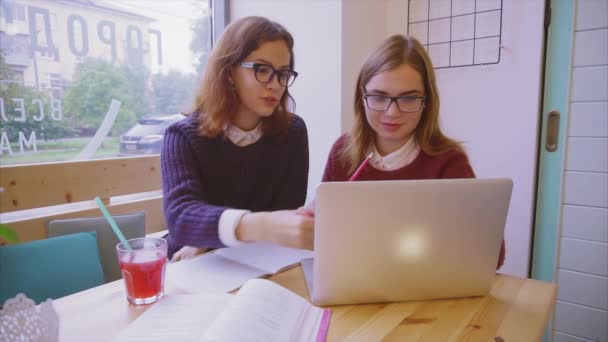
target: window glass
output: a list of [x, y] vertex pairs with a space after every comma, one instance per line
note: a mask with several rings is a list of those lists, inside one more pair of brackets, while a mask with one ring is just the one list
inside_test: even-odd
[[46, 162], [159, 153], [163, 132], [172, 123], [184, 117], [178, 113], [191, 109], [200, 74], [204, 70], [211, 45], [212, 13], [209, 0], [85, 0], [42, 1], [34, 0], [1, 0], [0, 6], [0, 165]]

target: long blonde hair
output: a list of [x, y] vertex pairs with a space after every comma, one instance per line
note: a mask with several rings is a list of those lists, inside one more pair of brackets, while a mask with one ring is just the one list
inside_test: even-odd
[[353, 126], [348, 134], [345, 147], [340, 151], [340, 159], [346, 165], [348, 170], [352, 173], [365, 157], [370, 145], [374, 141], [375, 133], [369, 124], [366, 117], [363, 98], [365, 86], [375, 76], [383, 72], [395, 69], [402, 65], [408, 65], [415, 69], [423, 78], [425, 95], [425, 104], [420, 121], [415, 130], [415, 137], [422, 151], [429, 155], [438, 155], [452, 149], [463, 151], [459, 143], [445, 136], [439, 126], [439, 97], [433, 65], [429, 57], [421, 43], [413, 37], [405, 37], [401, 35], [393, 35], [385, 40], [367, 59], [360, 70], [356, 86], [354, 103], [355, 121]]
[[[245, 17], [232, 23], [227, 27], [211, 52], [200, 89], [195, 101], [193, 113], [197, 113], [199, 120], [199, 133], [204, 136], [215, 137], [222, 133], [224, 125], [234, 116], [237, 111], [240, 101], [234, 87], [229, 81], [231, 70], [239, 64], [252, 52], [264, 43], [273, 41], [282, 40], [287, 44], [290, 55], [290, 69], [294, 68], [295, 60], [293, 48], [294, 41], [290, 33], [281, 25], [262, 17]], [[286, 88], [273, 115], [262, 119], [262, 128], [265, 135], [284, 135], [287, 131], [291, 116], [288, 111], [289, 103], [296, 104]]]

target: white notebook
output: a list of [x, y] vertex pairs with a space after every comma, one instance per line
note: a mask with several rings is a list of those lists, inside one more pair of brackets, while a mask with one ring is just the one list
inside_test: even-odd
[[236, 295], [218, 294], [167, 295], [160, 300], [133, 322], [115, 338], [113, 342], [162, 341], [315, 341], [320, 342], [325, 340], [332, 311], [313, 306], [303, 298], [268, 280], [255, 279], [246, 282]]
[[291, 267], [299, 263], [301, 259], [312, 257], [313, 252], [309, 250], [296, 249], [279, 246], [271, 243], [261, 242], [255, 242], [233, 247], [219, 249], [210, 253], [206, 253], [191, 259], [169, 264], [167, 270], [166, 281], [171, 283], [171, 285], [190, 293], [205, 292], [229, 292], [238, 288], [248, 280], [273, 274]]

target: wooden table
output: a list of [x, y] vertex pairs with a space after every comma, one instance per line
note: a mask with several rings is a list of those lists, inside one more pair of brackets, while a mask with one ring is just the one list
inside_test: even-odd
[[[333, 306], [328, 341], [356, 340], [361, 341], [507, 341], [537, 341], [541, 339], [545, 326], [556, 301], [557, 288], [556, 284], [497, 274], [490, 295], [484, 297], [412, 302]], [[128, 305], [121, 280], [85, 291], [55, 300], [54, 305], [60, 317], [60, 341], [108, 341], [151, 306]], [[267, 278], [304, 297], [309, 298], [302, 271], [299, 266]], [[179, 293], [168, 285], [167, 293]]]

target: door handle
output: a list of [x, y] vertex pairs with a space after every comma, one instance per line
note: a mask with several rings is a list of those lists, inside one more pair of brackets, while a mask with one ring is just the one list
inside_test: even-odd
[[553, 152], [557, 150], [558, 146], [559, 135], [560, 115], [560, 111], [551, 111], [548, 115], [546, 141], [545, 147], [548, 152]]

